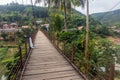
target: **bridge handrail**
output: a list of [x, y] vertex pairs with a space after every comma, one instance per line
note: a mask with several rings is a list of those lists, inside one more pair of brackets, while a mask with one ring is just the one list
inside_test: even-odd
[[71, 58], [70, 58], [65, 55], [63, 50], [61, 50], [61, 48], [56, 44], [52, 38], [47, 32], [48, 31], [42, 30], [41, 30], [45, 35], [53, 44], [53, 45], [61, 54], [73, 67], [85, 80], [89, 80], [78, 68], [73, 62]]
[[[27, 62], [30, 56], [32, 51], [32, 49], [30, 48], [30, 46], [28, 46], [26, 47], [26, 46], [24, 48], [26, 50], [27, 53], [24, 54], [24, 57], [22, 53], [22, 50], [23, 48], [21, 46], [7, 46], [11, 48], [12, 47], [12, 48], [18, 48], [19, 49], [19, 54], [20, 56], [19, 57], [18, 60], [15, 62], [13, 66], [12, 65], [10, 71], [8, 72], [7, 76], [6, 76], [8, 80], [21, 80], [24, 73], [27, 64]], [[31, 37], [34, 44], [35, 38], [38, 31], [37, 29]], [[26, 40], [25, 45], [27, 45], [29, 43], [28, 40]], [[0, 47], [3, 47], [3, 48], [6, 47], [6, 46], [0, 46]], [[8, 65], [8, 63], [6, 65]], [[19, 48], [18, 47], [19, 47]]]
[[[79, 70], [81, 69], [78, 69], [79, 65], [78, 67], [74, 62], [75, 53], [75, 49], [78, 49], [78, 52], [81, 53], [81, 51], [77, 48], [79, 47], [77, 47], [73, 45], [70, 46], [70, 49], [68, 53], [71, 53], [68, 55], [66, 55], [66, 50], [65, 49], [61, 49], [59, 45], [58, 46], [59, 41], [55, 39], [51, 39], [54, 38], [50, 35], [49, 34], [47, 31], [43, 30], [41, 30], [46, 36], [53, 44], [56, 49], [62, 54], [60, 55], [63, 55], [67, 60], [76, 70], [85, 80], [88, 80], [88, 76], [87, 78], [85, 74], [84, 76], [85, 73], [81, 73], [83, 72]], [[100, 79], [105, 80], [109, 77], [110, 77], [109, 73], [105, 74], [105, 76], [102, 75], [104, 74], [98, 74], [97, 72], [93, 71], [96, 75], [97, 73], [97, 75]], [[99, 72], [105, 73], [104, 72], [101, 68], [96, 66], [97, 65], [92, 64], [92, 66], [93, 66], [99, 70]], [[93, 74], [92, 75], [89, 71], [88, 74], [92, 79], [96, 79], [96, 78]], [[65, 46], [65, 43], [62, 44]], [[57, 41], [57, 42], [56, 43], [56, 41]], [[90, 80], [90, 79], [89, 78], [89, 80]]]

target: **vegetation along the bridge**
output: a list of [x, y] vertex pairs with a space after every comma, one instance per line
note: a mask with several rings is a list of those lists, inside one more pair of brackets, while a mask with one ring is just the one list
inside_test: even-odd
[[[120, 26], [120, 18], [119, 20], [120, 15], [119, 14], [120, 10], [109, 12], [104, 13], [100, 13], [89, 15], [89, 4], [88, 0], [39, 0], [35, 0], [35, 2], [31, 0], [31, 5], [20, 4], [15, 2], [5, 5], [0, 5], [0, 79], [7, 80], [12, 80], [20, 78], [21, 74], [19, 74], [19, 71], [23, 71], [21, 70], [24, 69], [25, 61], [26, 61], [31, 49], [30, 39], [33, 39], [32, 40], [34, 44], [34, 39], [36, 34], [39, 29], [52, 41], [53, 45], [63, 53], [79, 70], [81, 72], [89, 79], [87, 80], [120, 80]], [[86, 4], [87, 6], [87, 13], [86, 15], [81, 13], [74, 8], [80, 6], [84, 9], [86, 8]], [[40, 4], [44, 5], [41, 7], [38, 5]]]

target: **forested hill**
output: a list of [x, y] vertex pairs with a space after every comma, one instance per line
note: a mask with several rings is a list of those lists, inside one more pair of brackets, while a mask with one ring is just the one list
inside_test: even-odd
[[120, 24], [120, 9], [117, 10], [108, 12], [100, 13], [98, 13], [92, 14], [92, 17], [96, 18], [98, 20], [103, 23], [107, 25], [113, 25]]
[[[21, 14], [26, 14], [26, 15], [33, 15], [33, 12], [35, 17], [42, 18], [48, 16], [48, 14], [47, 14], [47, 8], [39, 7], [37, 6], [37, 7], [34, 7], [34, 9], [32, 10], [32, 6], [31, 5], [21, 5], [16, 3], [11, 3], [6, 5], [0, 5], [0, 15], [4, 14], [4, 15], [9, 13], [10, 14], [15, 12], [17, 12]], [[33, 10], [34, 10], [34, 11]]]
[[[44, 18], [47, 22], [46, 17], [51, 16], [52, 15], [49, 15], [54, 13], [53, 12], [53, 11], [48, 10], [50, 11], [48, 15], [48, 12], [47, 8], [43, 7], [34, 6], [34, 10], [31, 5], [22, 5], [15, 3], [10, 3], [12, 4], [5, 5], [1, 5], [0, 8], [0, 22], [8, 22], [6, 23], [16, 22], [20, 25], [18, 26], [27, 25], [31, 25], [32, 22], [34, 22], [34, 17], [38, 19], [35, 20], [40, 20], [40, 18]], [[85, 26], [86, 24], [86, 19], [85, 15], [79, 12], [74, 9], [72, 9], [70, 14], [70, 11], [67, 15], [67, 20], [68, 28], [74, 28], [80, 26]], [[90, 17], [90, 29], [91, 31], [99, 34], [100, 32], [101, 34], [101, 30], [103, 32], [102, 30], [106, 28], [102, 27], [102, 28], [98, 27], [103, 25], [98, 21]], [[105, 34], [107, 33], [102, 33]]]

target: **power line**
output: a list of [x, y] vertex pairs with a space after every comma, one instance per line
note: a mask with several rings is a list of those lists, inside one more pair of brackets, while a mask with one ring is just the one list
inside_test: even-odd
[[[118, 3], [113, 6], [113, 7], [108, 10], [109, 11], [110, 11], [117, 7], [120, 3], [119, 1]], [[109, 14], [110, 13], [106, 13], [101, 19], [101, 20]]]
[[117, 7], [120, 3], [119, 1], [117, 4], [112, 7], [109, 11], [110, 11]]

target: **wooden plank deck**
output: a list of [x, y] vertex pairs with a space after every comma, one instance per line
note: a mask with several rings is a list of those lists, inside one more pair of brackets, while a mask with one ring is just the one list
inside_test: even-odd
[[30, 58], [28, 62], [27, 67], [23, 76], [23, 79], [21, 80], [84, 80], [77, 72], [69, 63], [54, 47], [46, 37], [41, 31], [38, 31], [38, 33], [36, 37], [35, 44], [35, 48], [34, 48]]

